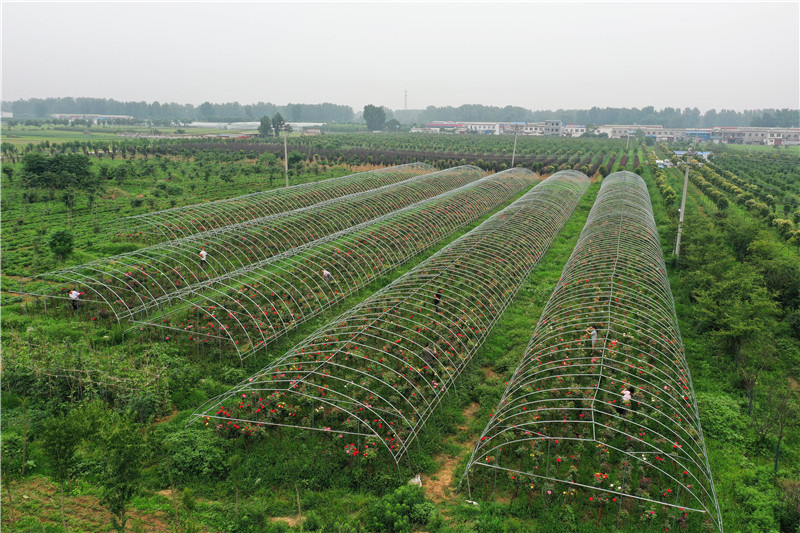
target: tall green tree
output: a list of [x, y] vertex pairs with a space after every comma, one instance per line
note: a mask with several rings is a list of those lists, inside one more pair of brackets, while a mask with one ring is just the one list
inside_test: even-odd
[[268, 115], [264, 115], [260, 120], [260, 124], [258, 129], [259, 133], [262, 137], [267, 137], [272, 136], [273, 132], [273, 128], [271, 119]]
[[200, 105], [198, 109], [200, 117], [207, 120], [211, 118], [215, 115], [214, 108], [210, 102], [206, 101]]
[[401, 125], [401, 123], [396, 119], [392, 119], [385, 123], [385, 129], [388, 131], [395, 132], [400, 131]]
[[285, 131], [286, 121], [280, 113], [276, 113], [272, 119], [272, 124], [275, 134], [275, 135], [279, 135], [281, 131]]
[[367, 124], [367, 130], [374, 131], [382, 130], [386, 119], [386, 114], [384, 108], [369, 104], [364, 107], [363, 113], [363, 117]]

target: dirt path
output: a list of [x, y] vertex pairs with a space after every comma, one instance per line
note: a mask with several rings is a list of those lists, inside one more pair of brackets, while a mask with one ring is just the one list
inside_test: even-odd
[[[473, 443], [472, 439], [466, 439], [463, 444], [459, 445], [460, 450], [457, 455], [443, 454], [434, 458], [439, 466], [436, 473], [430, 476], [424, 474], [421, 476], [422, 484], [428, 498], [435, 502], [440, 502], [453, 497], [454, 489], [451, 485], [461, 474], [457, 469], [462, 458], [471, 451]], [[479, 407], [478, 403], [472, 403], [462, 412], [468, 421], [472, 419], [478, 411]], [[468, 430], [468, 422], [467, 425], [458, 426], [458, 430], [463, 432]]]

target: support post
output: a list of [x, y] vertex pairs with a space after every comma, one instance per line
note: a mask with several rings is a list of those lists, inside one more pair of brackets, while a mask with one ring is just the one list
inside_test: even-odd
[[287, 142], [287, 133], [284, 128], [284, 155], [285, 177], [285, 186], [289, 188], [288, 171], [288, 165]]
[[676, 242], [675, 251], [676, 260], [678, 257], [679, 259], [681, 238], [685, 213], [686, 198], [687, 197], [689, 170], [691, 157], [691, 153], [687, 152], [687, 159], [684, 180], [683, 191], [679, 216], [679, 222]]
[[512, 153], [511, 168], [514, 168], [515, 159], [515, 155], [517, 142], [518, 127], [519, 126], [515, 125], [515, 129], [514, 144]]

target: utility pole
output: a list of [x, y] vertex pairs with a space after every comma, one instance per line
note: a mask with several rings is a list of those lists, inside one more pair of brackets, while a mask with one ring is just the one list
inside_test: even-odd
[[684, 178], [683, 193], [681, 202], [681, 206], [679, 214], [679, 221], [675, 251], [676, 260], [678, 257], [679, 259], [682, 230], [685, 212], [686, 199], [688, 187], [689, 170], [691, 158], [691, 149], [686, 154], [687, 156], [685, 174]]
[[407, 110], [407, 90], [405, 90], [404, 106], [404, 110]]
[[285, 186], [289, 188], [288, 169], [288, 165], [287, 142], [287, 134], [286, 127], [284, 124], [284, 155], [285, 177]]
[[511, 169], [512, 168], [514, 167], [515, 159], [515, 154], [517, 142], [518, 125], [515, 125], [514, 148], [513, 146], [511, 165]]

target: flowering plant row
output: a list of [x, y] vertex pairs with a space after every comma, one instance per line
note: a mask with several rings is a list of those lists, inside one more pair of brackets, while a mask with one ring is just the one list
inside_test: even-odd
[[457, 383], [457, 379], [519, 288], [575, 208], [589, 184], [587, 176], [570, 170], [552, 175], [519, 200], [312, 335], [274, 363], [194, 413], [208, 425], [230, 435], [263, 433], [270, 426], [289, 426], [328, 432], [336, 436], [354, 435], [375, 436], [396, 462], [400, 460], [446, 392]]
[[568, 484], [569, 490], [589, 489], [593, 501], [603, 502], [613, 497], [626, 497], [658, 503], [675, 509], [707, 513], [719, 527], [719, 511], [704, 444], [695, 397], [674, 310], [674, 305], [647, 190], [642, 178], [629, 172], [618, 172], [605, 179], [581, 236], [541, 317], [525, 353], [468, 463], [467, 472], [501, 468], [535, 485], [549, 480]]
[[363, 172], [324, 181], [253, 193], [232, 198], [153, 212], [121, 219], [119, 223], [118, 236], [137, 235], [153, 242], [173, 240], [243, 222], [303, 208], [329, 200], [397, 183], [422, 174], [433, 172], [434, 168], [426, 163], [412, 163], [404, 165]]
[[513, 169], [490, 176], [357, 227], [334, 239], [323, 238], [320, 244], [265, 266], [264, 270], [254, 270], [229, 278], [222, 278], [179, 300], [179, 304], [166, 312], [150, 317], [148, 324], [175, 332], [185, 332], [196, 342], [209, 342], [220, 338], [233, 344], [240, 358], [244, 358], [300, 324], [305, 322], [426, 249], [459, 227], [483, 215], [531, 185], [536, 175], [524, 169]]
[[27, 292], [48, 291], [50, 282], [66, 283], [88, 295], [84, 299], [101, 303], [119, 319], [146, 314], [184, 292], [190, 291], [219, 277], [259, 266], [279, 254], [290, 252], [325, 237], [472, 182], [485, 175], [478, 167], [463, 166], [438, 172], [417, 176], [402, 182], [328, 201], [312, 206], [255, 220], [152, 246], [78, 266], [48, 273], [26, 287]]

